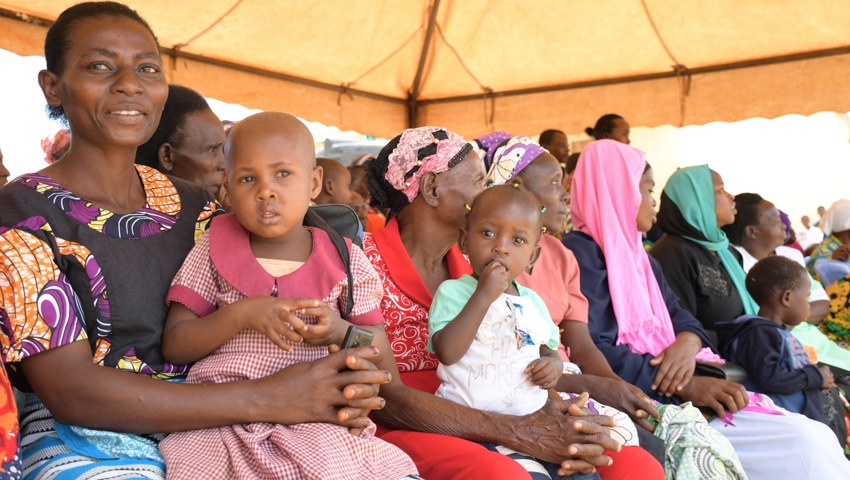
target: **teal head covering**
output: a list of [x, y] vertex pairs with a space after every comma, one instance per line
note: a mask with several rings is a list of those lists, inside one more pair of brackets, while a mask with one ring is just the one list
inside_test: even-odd
[[[745, 283], [746, 276], [742, 267], [729, 249], [729, 244], [726, 234], [717, 226], [716, 206], [712, 172], [706, 164], [682, 169], [675, 172], [669, 179], [663, 190], [661, 206], [658, 217], [659, 226], [667, 233], [678, 235], [698, 244], [711, 251], [716, 252], [739, 294], [746, 314], [757, 314], [758, 306], [746, 290]], [[665, 197], [671, 201], [676, 208], [665, 208]]]

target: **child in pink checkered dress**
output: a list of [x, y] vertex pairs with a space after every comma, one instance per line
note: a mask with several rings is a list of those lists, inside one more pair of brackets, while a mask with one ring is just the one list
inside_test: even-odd
[[[360, 248], [350, 245], [350, 265], [355, 285], [349, 285], [341, 258], [325, 231], [301, 226], [311, 198], [319, 192], [322, 174], [316, 166], [312, 135], [297, 118], [281, 113], [261, 113], [245, 119], [231, 131], [225, 150], [229, 191], [234, 213], [217, 217], [190, 253], [173, 282], [167, 297], [170, 308], [163, 335], [163, 353], [166, 359], [177, 364], [195, 362], [186, 381], [190, 383], [222, 383], [246, 379], [260, 379], [291, 365], [327, 356], [329, 346], [340, 344], [349, 325], [371, 326], [384, 322], [378, 306], [383, 293], [379, 278]], [[263, 423], [242, 424], [170, 434], [160, 445], [169, 479], [227, 478], [254, 479], [382, 479], [417, 478], [415, 465], [402, 451], [374, 436], [375, 425], [349, 429], [345, 418], [338, 418], [340, 425], [318, 422], [328, 414], [317, 411], [310, 419], [305, 412], [294, 412], [291, 425]], [[354, 304], [347, 322], [339, 317], [346, 306], [347, 288], [352, 288]], [[340, 397], [353, 394], [341, 385]]]

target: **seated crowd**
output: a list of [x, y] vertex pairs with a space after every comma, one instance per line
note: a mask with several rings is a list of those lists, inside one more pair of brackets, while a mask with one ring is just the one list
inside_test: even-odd
[[[606, 114], [587, 132], [595, 140], [571, 156], [566, 133], [547, 129], [538, 140], [501, 131], [467, 140], [443, 127], [409, 128], [390, 140], [377, 156], [360, 158], [347, 168], [335, 159], [316, 158], [312, 135], [296, 117], [280, 112], [259, 113], [225, 128], [199, 92], [166, 81], [155, 33], [136, 12], [114, 2], [70, 6], [50, 28], [45, 43], [46, 68], [38, 76], [51, 115], [68, 129], [45, 144], [49, 166], [13, 179], [0, 189], [0, 344], [6, 368], [0, 378], [0, 479], [222, 478], [353, 479], [827, 479], [850, 478], [844, 392], [850, 390], [850, 275], [820, 283], [850, 257], [850, 201], [838, 201], [823, 216], [824, 241], [816, 245], [807, 269], [775, 205], [755, 194], [727, 194], [721, 176], [706, 165], [680, 169], [665, 183], [656, 213], [654, 172], [641, 151], [629, 145], [629, 124], [620, 115]], [[350, 204], [361, 224], [361, 234], [345, 239], [329, 227], [304, 226], [315, 204]], [[647, 253], [643, 238], [656, 227], [664, 233]], [[746, 379], [732, 378], [733, 367], [744, 370]], [[8, 177], [0, 156], [0, 183]]]

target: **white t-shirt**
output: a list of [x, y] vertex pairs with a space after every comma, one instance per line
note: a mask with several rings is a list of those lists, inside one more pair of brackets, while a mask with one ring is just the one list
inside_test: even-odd
[[[543, 300], [532, 290], [517, 285], [520, 296], [502, 294], [489, 308], [467, 353], [457, 362], [449, 366], [439, 364], [437, 374], [442, 382], [435, 395], [477, 409], [515, 415], [524, 415], [534, 412], [544, 405], [548, 397], [547, 391], [531, 383], [524, 371], [528, 364], [540, 357], [540, 346], [544, 345], [557, 352], [559, 340], [559, 331], [552, 321]], [[431, 335], [442, 329], [459, 314], [477, 286], [477, 280], [467, 274], [459, 279], [444, 282], [435, 294], [430, 311], [429, 324]]]
[[803, 229], [797, 233], [796, 237], [801, 246], [804, 250], [810, 246], [821, 243], [824, 238], [824, 232], [815, 226], [811, 226], [807, 229]]

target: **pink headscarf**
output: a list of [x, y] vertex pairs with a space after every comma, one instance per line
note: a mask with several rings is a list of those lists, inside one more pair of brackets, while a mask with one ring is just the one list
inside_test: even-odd
[[[617, 344], [627, 344], [634, 353], [657, 355], [676, 340], [669, 312], [642, 243], [641, 233], [637, 226], [637, 216], [641, 200], [639, 183], [647, 165], [644, 152], [613, 140], [605, 139], [589, 143], [582, 152], [573, 177], [571, 211], [574, 226], [592, 237], [603, 251], [608, 272], [608, 285], [619, 329]], [[696, 357], [717, 362], [719, 358], [708, 349], [703, 349]]]
[[404, 193], [411, 203], [418, 195], [420, 179], [427, 172], [441, 173], [447, 171], [459, 162], [472, 150], [472, 146], [459, 135], [440, 127], [427, 126], [408, 129], [401, 134], [397, 145], [388, 156], [389, 164], [385, 178], [395, 189]]

